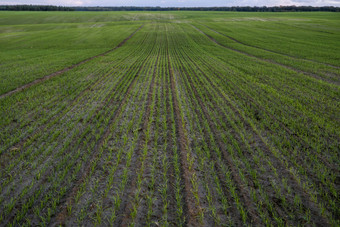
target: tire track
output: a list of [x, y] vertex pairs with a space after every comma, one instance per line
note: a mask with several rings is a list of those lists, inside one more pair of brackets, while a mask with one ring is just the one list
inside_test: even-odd
[[[67, 190], [72, 190], [71, 194], [73, 193], [73, 189], [76, 187], [78, 188], [80, 184], [84, 181], [90, 172], [91, 168], [91, 162], [96, 159], [99, 155], [101, 146], [103, 144], [110, 132], [110, 128], [114, 123], [120, 114], [121, 111], [123, 106], [130, 94], [136, 80], [137, 76], [135, 76], [131, 81], [128, 89], [125, 95], [116, 111], [113, 115], [113, 116], [110, 120], [107, 127], [106, 128], [105, 135], [101, 137], [99, 141], [96, 144], [93, 152], [88, 159], [88, 161], [84, 164], [85, 168], [85, 171], [83, 171], [83, 175], [79, 181], [77, 182], [75, 186], [73, 186], [69, 189]], [[45, 183], [49, 175], [48, 170], [40, 179], [39, 183], [35, 184], [35, 188], [44, 183]], [[53, 170], [50, 167], [49, 171]], [[93, 119], [95, 115], [93, 115], [92, 118]], [[46, 192], [47, 190], [48, 189], [43, 190]], [[74, 190], [75, 194], [77, 190]], [[66, 211], [66, 207], [64, 207], [65, 209]], [[58, 217], [60, 217], [59, 214]]]
[[[88, 122], [93, 122], [95, 118], [102, 109], [106, 106], [111, 106], [116, 100], [117, 102], [117, 96], [115, 96], [115, 97], [110, 94], [113, 94], [109, 92], [107, 96], [106, 96], [104, 100], [96, 109], [93, 113], [91, 117]], [[121, 86], [122, 81], [126, 78], [124, 77], [130, 72], [126, 71], [128, 72], [124, 73], [114, 86], [111, 90], [112, 91], [116, 91], [116, 89], [120, 86]], [[46, 126], [48, 126], [47, 122], [46, 125], [42, 128], [46, 128]], [[49, 131], [53, 130], [54, 128], [53, 126]], [[71, 111], [71, 108], [68, 110]], [[30, 139], [31, 137], [27, 138]], [[66, 111], [65, 115], [67, 113]]]
[[[51, 125], [51, 120], [56, 121], [57, 119], [61, 119], [63, 115], [65, 115], [71, 111], [72, 111], [73, 105], [76, 104], [83, 98], [88, 94], [88, 92], [93, 90], [98, 84], [102, 83], [102, 81], [107, 81], [117, 67], [119, 67], [122, 62], [123, 62], [130, 57], [133, 53], [131, 53], [125, 58], [108, 73], [104, 76], [97, 79], [92, 83], [91, 83], [72, 100], [70, 100], [70, 101], [66, 108], [64, 108], [60, 109], [57, 113], [51, 116], [50, 117], [46, 122], [39, 126], [30, 134], [23, 138], [18, 142], [12, 145], [7, 149], [10, 151], [14, 151], [18, 149], [21, 150], [25, 143], [35, 137], [47, 127]], [[102, 103], [102, 105], [99, 105], [95, 113], [96, 115], [104, 105], [104, 103], [107, 103], [110, 98], [113, 98], [108, 95]], [[115, 91], [119, 85], [128, 73], [127, 71], [117, 82], [113, 89], [111, 90]], [[0, 161], [0, 165], [3, 169], [4, 168], [10, 163], [8, 162], [6, 166], [5, 160], [7, 159], [2, 158]], [[7, 153], [2, 153], [0, 156], [1, 157]], [[52, 127], [49, 131], [53, 130], [53, 128]], [[16, 157], [11, 157], [12, 160]], [[142, 42], [142, 44], [145, 40], [145, 38]], [[136, 59], [135, 62], [137, 61]], [[93, 119], [92, 117], [91, 120]]]
[[[110, 129], [104, 134], [106, 135], [102, 136], [100, 140], [103, 141], [100, 145], [96, 146], [95, 152], [97, 153], [95, 157], [94, 158], [90, 158], [88, 162], [86, 163], [90, 163], [91, 159], [94, 160], [98, 159], [99, 153], [100, 150], [103, 144], [107, 139], [110, 135], [112, 128], [117, 122], [118, 118], [120, 117], [126, 102], [129, 95], [128, 94], [131, 94], [132, 90], [135, 86], [137, 79], [141, 73], [143, 68], [145, 68], [145, 65], [152, 53], [153, 49], [147, 51], [147, 53], [142, 52], [141, 56], [146, 56], [145, 58], [141, 57], [140, 62], [141, 62], [138, 67], [133, 66], [129, 68], [138, 68], [138, 71], [131, 77], [133, 77], [133, 81], [130, 85], [126, 94], [127, 94], [122, 100], [123, 100], [120, 105], [119, 108], [118, 113], [116, 112], [113, 120], [110, 120], [107, 129]], [[67, 204], [62, 206], [62, 210], [57, 217], [57, 221], [60, 223], [65, 223], [67, 216], [67, 205], [72, 206], [73, 206], [74, 202], [74, 197], [78, 190], [79, 190], [79, 186], [86, 180], [88, 175], [89, 175], [90, 170], [90, 166], [86, 165], [84, 166], [88, 166], [86, 174], [83, 174], [82, 180], [78, 181], [76, 185], [66, 199], [63, 199], [63, 204]], [[106, 176], [107, 175], [102, 175], [104, 176], [101, 176], [100, 180], [104, 180]]]
[[[313, 151], [313, 152], [324, 164], [325, 165], [333, 170], [338, 172], [337, 168], [326, 160], [309, 144], [303, 139], [299, 137], [296, 133], [293, 132], [286, 126], [276, 117], [270, 113], [259, 104], [248, 94], [244, 92], [243, 91], [241, 96], [240, 92], [234, 91], [240, 94], [238, 96], [242, 99], [247, 100], [248, 105], [253, 106], [253, 107], [262, 111], [272, 119], [280, 124], [281, 127], [291, 136], [295, 138], [305, 147]], [[213, 70], [214, 74], [221, 80], [223, 81], [226, 77], [217, 72], [219, 71], [215, 69], [216, 70]], [[214, 67], [210, 65], [204, 60], [203, 59], [205, 65], [210, 68], [214, 68]], [[231, 81], [229, 80], [227, 81], [230, 83], [235, 87], [237, 87], [237, 85]], [[199, 68], [200, 68], [195, 62], [194, 64]]]
[[[271, 149], [264, 140], [262, 136], [258, 134], [245, 118], [241, 114], [234, 106], [230, 104], [228, 100], [219, 92], [218, 93], [219, 95], [225, 102], [233, 112], [243, 123], [247, 127], [243, 127], [250, 132], [258, 143], [260, 143], [259, 147], [261, 148], [274, 164], [278, 171], [285, 176], [285, 178], [289, 180], [289, 185], [293, 190], [294, 192], [298, 192], [301, 196], [303, 205], [307, 208], [311, 209], [314, 221], [317, 225], [328, 224], [327, 220], [323, 217], [319, 215], [318, 209], [314, 203], [309, 199], [309, 195], [305, 191], [300, 185], [298, 185], [296, 181], [290, 172], [286, 169], [281, 161], [272, 153]], [[212, 125], [214, 128], [214, 124], [211, 122], [210, 115], [207, 111], [203, 101], [201, 99], [195, 87], [192, 85], [196, 97], [199, 101], [202, 110], [206, 118], [209, 122], [209, 125]], [[217, 92], [219, 89], [214, 86], [210, 79], [198, 66], [193, 60], [188, 57], [192, 63], [204, 76], [214, 88]], [[226, 118], [225, 113], [220, 109], [220, 105], [215, 102], [215, 100], [211, 95], [210, 100], [212, 100], [213, 106], [217, 107], [218, 113], [222, 115]], [[191, 86], [193, 83], [188, 75], [188, 80], [191, 81]], [[281, 209], [278, 206], [277, 209]], [[279, 212], [282, 213], [282, 211]]]
[[[279, 159], [272, 153], [271, 149], [260, 133], [256, 129], [252, 128], [253, 132], [258, 135], [257, 136], [258, 141], [262, 141], [264, 144], [262, 145], [270, 150], [264, 150], [272, 159], [275, 163], [278, 162], [280, 163], [278, 165], [279, 171], [281, 167], [282, 172], [286, 174], [286, 178], [295, 184], [300, 181], [300, 179], [296, 179], [288, 169], [286, 169], [284, 165], [285, 165], [284, 160]], [[295, 185], [295, 189], [300, 192], [304, 200], [303, 202], [303, 206], [311, 208], [315, 218], [316, 217], [320, 217], [319, 220], [323, 220], [322, 223], [328, 223], [325, 219], [319, 215], [318, 208], [315, 206], [320, 206], [320, 204], [315, 204], [312, 199], [308, 194], [309, 193], [315, 194], [314, 190], [310, 191], [306, 190], [299, 185]], [[338, 174], [338, 169], [334, 166], [330, 164], [318, 153], [311, 147], [310, 147], [311, 151], [315, 152], [315, 154], [319, 159], [321, 163], [322, 163], [333, 171]], [[245, 121], [246, 121], [243, 117], [239, 110], [235, 109], [236, 108], [234, 103], [223, 96], [224, 92], [220, 93], [221, 98], [225, 100], [228, 104], [235, 114]], [[258, 107], [262, 111], [267, 112], [248, 95], [244, 93], [245, 99], [249, 100], [246, 102], [255, 108]], [[311, 171], [308, 167], [304, 169], [308, 174], [308, 176], [314, 183], [318, 185], [320, 181]], [[325, 194], [332, 195], [330, 189], [322, 187], [322, 193], [327, 193]], [[295, 157], [300, 165], [304, 166], [304, 160], [299, 156]], [[310, 145], [304, 145], [305, 142], [298, 137], [294, 134], [290, 135], [300, 140], [300, 143], [308, 148]], [[275, 116], [274, 116], [269, 113], [266, 113], [269, 117], [281, 124], [281, 122], [277, 120]], [[210, 84], [214, 84], [207, 75], [206, 77]], [[253, 127], [248, 122], [244, 123], [250, 127]], [[216, 75], [221, 81], [222, 75]], [[215, 89], [217, 90], [219, 89], [215, 84]], [[292, 162], [288, 160], [290, 164], [294, 166]], [[243, 97], [241, 94], [237, 94], [238, 96]], [[286, 133], [290, 134], [290, 131], [286, 131]], [[322, 195], [318, 195], [319, 199]], [[320, 200], [318, 201], [323, 201], [322, 197]], [[287, 128], [283, 125], [282, 126], [283, 128]], [[234, 83], [233, 86], [237, 86]], [[199, 67], [196, 65], [197, 69]], [[255, 106], [252, 104], [255, 103]]]
[[[246, 101], [246, 103], [254, 108], [264, 112], [270, 118], [274, 121], [278, 122], [282, 128], [286, 131], [287, 134], [297, 139], [300, 143], [302, 145], [307, 149], [311, 151], [317, 156], [321, 163], [327, 167], [331, 169], [337, 173], [339, 172], [337, 168], [332, 164], [331, 164], [322, 156], [310, 145], [301, 138], [296, 134], [291, 131], [279, 120], [275, 116], [271, 114], [253, 99], [251, 96], [244, 92], [241, 93], [237, 92], [239, 94], [236, 94], [237, 96]], [[224, 76], [218, 73], [217, 73], [215, 69], [215, 74], [221, 81], [225, 81], [221, 78], [225, 78]], [[299, 155], [297, 158], [301, 164], [303, 161]], [[230, 81], [227, 82], [231, 83], [234, 87], [237, 87], [237, 85]], [[211, 68], [212, 67], [207, 64], [209, 63], [204, 62], [205, 65], [210, 67]], [[313, 177], [314, 181], [317, 182], [319, 181], [314, 178], [316, 177]], [[207, 77], [208, 81], [210, 81], [210, 77]], [[308, 170], [306, 171], [310, 173], [310, 169], [306, 169]], [[199, 69], [200, 67], [196, 65]]]
[[[91, 161], [97, 159], [99, 154], [100, 148], [104, 143], [104, 142], [110, 134], [111, 130], [111, 126], [118, 120], [118, 118], [123, 110], [122, 106], [123, 107], [127, 101], [127, 100], [131, 93], [143, 67], [147, 59], [148, 58], [146, 58], [139, 68], [137, 72], [131, 82], [127, 91], [119, 105], [119, 106], [116, 112], [114, 113], [113, 118], [111, 118], [105, 130], [103, 135], [95, 146], [93, 154], [91, 156], [84, 166], [86, 166], [86, 168], [83, 173], [81, 177], [73, 187], [70, 194], [66, 197], [65, 203], [71, 206], [74, 204], [75, 200], [75, 196], [80, 186], [86, 179], [89, 174], [91, 169], [91, 164], [90, 166]], [[67, 216], [67, 206], [64, 206], [61, 212], [57, 215], [57, 219], [60, 224], [64, 223]]]
[[[80, 93], [75, 99], [71, 100], [66, 109], [62, 109], [57, 113], [49, 118], [45, 123], [41, 125], [33, 131], [33, 132], [22, 139], [17, 143], [11, 146], [8, 150], [12, 150], [21, 149], [27, 141], [33, 138], [40, 132], [44, 131], [44, 130], [49, 124], [51, 120], [55, 119], [59, 119], [64, 115], [71, 111], [71, 107], [80, 101], [81, 97], [82, 98], [105, 78], [106, 77], [102, 77], [93, 83], [89, 85], [82, 91]], [[2, 159], [0, 161], [0, 165], [3, 169], [4, 168], [11, 163], [4, 163], [1, 161], [6, 161]], [[108, 100], [103, 101], [106, 103], [107, 101]], [[4, 155], [6, 154], [2, 154], [1, 157]]]
[[[176, 216], [176, 200], [175, 187], [176, 183], [174, 167], [173, 161], [174, 153], [172, 149], [173, 145], [172, 140], [170, 139], [168, 141], [168, 147], [166, 151], [167, 153], [167, 160], [168, 158], [169, 168], [167, 173], [167, 177], [169, 180], [169, 215], [168, 220], [170, 220], [170, 223], [175, 224]], [[167, 94], [167, 101], [166, 99], [167, 104], [167, 108], [168, 114], [166, 114], [167, 116], [167, 124], [168, 132], [167, 134], [168, 138], [172, 138], [171, 133], [171, 121], [169, 101], [170, 101], [168, 97], [169, 93], [169, 88], [167, 87], [166, 96]]]
[[[228, 152], [225, 148], [225, 144], [220, 141], [224, 141], [220, 137], [216, 127], [212, 121], [206, 109], [206, 106], [201, 99], [196, 89], [193, 85], [192, 80], [189, 75], [185, 72], [187, 74], [187, 78], [194, 93], [194, 97], [191, 93], [191, 99], [197, 98], [199, 105], [203, 112], [204, 118], [208, 121], [209, 127], [210, 127], [218, 146], [223, 155], [225, 160], [226, 160], [231, 171], [232, 177], [243, 199], [243, 201], [249, 211], [250, 216], [254, 224], [257, 226], [262, 225], [259, 219], [259, 215], [257, 214], [256, 209], [253, 205], [249, 192], [244, 188], [242, 186], [243, 184], [241, 179], [238, 174], [238, 172], [233, 163], [233, 161]], [[217, 164], [215, 167], [217, 171], [219, 177], [221, 177], [221, 171], [222, 173], [221, 167]], [[213, 151], [212, 155], [216, 161], [218, 159]], [[199, 111], [196, 110], [199, 117], [200, 115]], [[224, 183], [223, 178], [219, 180]], [[209, 138], [209, 136], [206, 137]]]
[[[93, 153], [85, 165], [86, 170], [84, 171], [86, 172], [83, 176], [86, 174], [87, 175], [88, 175], [90, 171], [91, 165], [90, 165], [93, 159], [96, 159], [99, 154], [100, 149], [101, 145], [105, 141], [105, 137], [102, 137], [98, 142], [95, 147]], [[52, 167], [51, 165], [47, 171], [40, 177], [39, 182], [37, 182], [34, 186], [34, 188], [38, 188], [41, 185], [47, 182], [47, 180], [49, 176], [49, 172], [53, 170], [55, 167], [53, 163]], [[133, 86], [132, 86], [135, 81], [136, 77], [130, 82], [129, 88], [123, 100], [126, 100], [126, 99], [130, 93], [130, 89], [131, 90]], [[124, 104], [125, 101], [123, 102], [121, 102], [119, 106], [118, 112], [116, 111], [114, 115], [114, 120], [118, 116], [120, 115], [119, 111]], [[111, 119], [106, 128], [107, 131], [106, 136], [108, 135], [110, 126], [111, 125], [116, 121]], [[48, 187], [45, 189], [44, 189], [43, 193], [47, 193], [45, 192], [48, 191]], [[21, 204], [20, 203], [18, 209], [23, 205]], [[90, 118], [92, 119], [96, 116], [94, 115]], [[78, 186], [81, 184], [77, 184]], [[83, 181], [79, 182], [82, 183], [82, 182]], [[37, 203], [36, 201], [35, 204]]]
[[169, 222], [175, 225], [176, 215], [176, 200], [175, 187], [176, 183], [175, 174], [175, 170], [174, 172], [175, 167], [173, 161], [174, 157], [173, 144], [171, 132], [172, 124], [171, 115], [171, 111], [170, 102], [173, 100], [170, 100], [170, 92], [171, 88], [169, 83], [167, 83], [167, 78], [169, 78], [169, 74], [166, 68], [165, 71], [165, 80], [163, 86], [165, 86], [165, 95], [164, 97], [166, 105], [166, 113], [167, 133], [168, 139], [167, 137], [168, 144], [166, 152], [167, 152], [167, 157], [169, 165], [168, 171], [167, 173], [167, 177], [169, 180], [169, 215], [168, 220], [173, 220], [173, 222]]
[[332, 81], [313, 73], [306, 72], [302, 70], [296, 69], [292, 67], [279, 63], [275, 62], [271, 60], [261, 58], [251, 54], [234, 48], [228, 47], [220, 43], [212, 37], [199, 29], [195, 26], [194, 25], [190, 25], [194, 28], [199, 32], [207, 37], [216, 44], [226, 49], [234, 51], [247, 56], [250, 57], [257, 59], [261, 61], [268, 62], [285, 68], [296, 72], [297, 73], [301, 73], [307, 76], [312, 77], [318, 80], [321, 80], [328, 83], [336, 85], [340, 85], [340, 82]]
[[325, 63], [310, 59], [296, 57], [296, 56], [291, 55], [275, 51], [265, 48], [247, 44], [232, 37], [223, 33], [219, 32], [204, 24], [200, 24], [206, 27], [212, 31], [216, 33], [226, 37], [236, 42], [237, 43], [250, 47], [262, 50], [280, 55], [281, 55], [295, 59], [310, 62], [320, 64], [331, 67], [336, 69], [340, 69], [340, 67], [331, 64]]
[[168, 58], [168, 63], [170, 79], [171, 84], [172, 100], [174, 108], [175, 114], [176, 127], [177, 135], [177, 139], [180, 152], [181, 160], [181, 164], [183, 177], [184, 189], [184, 196], [186, 204], [186, 217], [188, 218], [187, 223], [188, 226], [201, 226], [197, 221], [197, 216], [200, 212], [199, 211], [197, 206], [196, 208], [195, 200], [192, 195], [192, 188], [190, 180], [190, 176], [193, 174], [189, 170], [189, 166], [187, 162], [187, 158], [189, 143], [185, 130], [183, 127], [183, 123], [181, 119], [181, 112], [177, 98], [176, 91], [177, 91], [176, 84], [174, 77], [173, 72], [170, 61], [170, 56], [167, 52]]
[[[152, 102], [153, 102], [152, 95], [155, 89], [155, 79], [157, 70], [157, 66], [160, 54], [159, 51], [156, 62], [155, 62], [153, 74], [150, 86], [149, 88], [147, 101], [144, 112], [144, 119], [141, 126], [142, 130], [145, 135], [140, 135], [137, 144], [137, 150], [132, 161], [131, 166], [133, 168], [130, 172], [134, 173], [131, 180], [131, 184], [127, 184], [130, 186], [125, 191], [130, 191], [129, 195], [125, 195], [123, 198], [121, 211], [123, 211], [123, 215], [117, 219], [117, 226], [128, 226], [130, 219], [130, 213], [132, 209], [132, 202], [129, 203], [128, 199], [133, 197], [135, 193], [136, 187], [136, 180], [138, 171], [142, 166], [141, 160], [137, 163], [139, 157], [143, 156], [142, 155], [143, 146], [146, 145], [146, 139], [147, 135], [146, 135], [148, 127], [149, 122], [151, 119], [150, 115]], [[147, 146], [151, 143], [151, 139], [147, 142]], [[117, 212], [120, 213], [122, 212]]]
[[[247, 55], [247, 56], [252, 57], [259, 59], [263, 61], [269, 61], [271, 63], [276, 64], [285, 68], [289, 67], [291, 67], [281, 64], [282, 63], [273, 62], [267, 59], [263, 59], [247, 53], [247, 52], [240, 51], [236, 49], [229, 47], [227, 47], [221, 44], [217, 43], [217, 44], [222, 46], [223, 47], [227, 49], [232, 49], [230, 50], [234, 51]], [[322, 94], [325, 96], [333, 100], [339, 101], [337, 100], [340, 100], [336, 97], [332, 96], [328, 94]], [[319, 93], [319, 91], [310, 86], [308, 87], [304, 86], [304, 88], [306, 88], [316, 93]], [[304, 73], [304, 70], [300, 72], [304, 74], [308, 76], [309, 72], [305, 72], [306, 73], [308, 74], [305, 74]], [[199, 30], [200, 33], [202, 31], [192, 25], [194, 28]], [[209, 37], [210, 39], [210, 36], [205, 34], [206, 33], [201, 33]], [[214, 42], [217, 41], [211, 37], [212, 38]], [[330, 83], [334, 84], [332, 80]], [[295, 71], [295, 69], [293, 68], [291, 69]], [[222, 33], [221, 35], [223, 35]], [[291, 68], [287, 68], [289, 69]], [[298, 70], [297, 68], [296, 70]], [[321, 80], [323, 80], [322, 78]], [[296, 83], [295, 81], [294, 83]]]
[[[99, 184], [105, 184], [104, 188], [108, 186], [106, 179], [110, 173], [110, 179], [116, 171], [110, 172], [106, 171], [103, 173], [98, 175], [98, 170], [100, 173], [101, 169], [102, 169], [101, 165], [104, 165], [108, 167], [107, 164], [103, 163], [105, 159], [106, 153], [105, 151], [102, 156], [102, 146], [100, 146], [100, 152], [99, 156], [94, 159], [97, 167], [95, 167], [90, 171], [89, 177], [85, 178], [84, 184], [82, 182], [80, 190], [84, 190], [85, 187], [90, 184], [93, 179], [97, 180]], [[124, 113], [126, 112], [126, 108], [129, 108], [129, 102], [131, 102], [131, 97], [133, 101], [135, 97], [134, 95], [141, 89], [138, 87], [136, 88], [137, 84], [133, 89], [130, 94], [132, 93], [134, 94], [129, 96], [127, 101], [122, 106], [124, 107], [120, 108], [123, 111], [118, 114], [118, 120], [114, 122], [110, 128], [110, 132], [108, 137], [106, 137], [104, 145], [108, 143], [106, 142], [111, 139], [116, 135], [116, 131], [114, 131], [120, 127], [120, 120], [124, 118]], [[133, 76], [131, 77], [136, 77], [136, 83], [140, 83], [140, 77], [137, 76], [141, 74], [141, 70], [145, 67], [145, 63], [150, 56], [150, 51], [146, 54], [146, 57], [141, 59], [139, 66], [140, 66], [138, 72], [133, 69]], [[104, 200], [107, 196], [108, 191], [103, 191], [102, 188], [97, 189], [97, 193], [92, 192], [92, 196], [96, 193], [97, 201], [100, 197], [103, 201], [101, 202], [108, 202], [105, 206], [112, 203], [108, 200]], [[73, 204], [72, 200], [74, 195], [70, 195], [66, 202], [64, 200], [63, 203], [66, 204], [63, 208], [65, 210], [67, 205], [68, 207], [71, 203], [72, 208]], [[91, 205], [89, 204], [86, 205], [87, 209], [93, 210], [95, 206], [95, 201], [94, 203], [93, 197], [90, 197], [90, 200], [92, 200]], [[76, 190], [75, 193], [79, 193], [79, 190]], [[84, 198], [82, 193], [80, 197]], [[72, 203], [68, 202], [70, 198]], [[75, 207], [79, 205], [78, 201]], [[59, 219], [64, 216], [58, 217]], [[118, 162], [116, 164], [118, 167]], [[72, 221], [72, 219], [68, 221]], [[71, 217], [74, 218], [74, 216]], [[105, 145], [104, 148], [105, 150]], [[66, 211], [65, 214], [66, 216]]]
[[[219, 182], [222, 186], [222, 188], [227, 189], [229, 188], [225, 180], [225, 176], [223, 176], [223, 171], [218, 162], [218, 158], [215, 153], [214, 150], [211, 154], [213, 158], [210, 160], [214, 170], [215, 171], [218, 178]], [[233, 219], [235, 225], [237, 226], [242, 225], [242, 218], [239, 212], [235, 206], [231, 206], [228, 210], [228, 212]], [[202, 133], [203, 138], [210, 138], [205, 142], [207, 143], [209, 148], [210, 148], [214, 147], [212, 143], [211, 142], [211, 136], [207, 132], [212, 130], [211, 129], [205, 130], [204, 125], [200, 126], [203, 128]], [[235, 200], [231, 195], [226, 192], [228, 191], [224, 189], [223, 194], [228, 200], [229, 201], [235, 201]], [[203, 113], [199, 111], [199, 110], [195, 108], [195, 110], [196, 114], [199, 119], [199, 122], [204, 122], [204, 120], [201, 114]], [[182, 75], [185, 77], [189, 78], [190, 76], [188, 75], [186, 70], [184, 69]], [[192, 100], [196, 100], [194, 99], [197, 98], [197, 93], [193, 96], [191, 92], [189, 92]], [[187, 74], [187, 76], [183, 75], [183, 74]], [[215, 137], [213, 141], [216, 141]], [[197, 105], [196, 103], [192, 105]], [[188, 86], [187, 84], [186, 82], [186, 86]], [[214, 195], [213, 198], [215, 197]]]
[[130, 35], [130, 36], [125, 39], [114, 48], [103, 53], [89, 58], [82, 61], [76, 64], [70, 66], [58, 71], [43, 77], [35, 80], [29, 83], [1, 95], [0, 94], [0, 99], [1, 99], [27, 89], [32, 86], [43, 82], [59, 75], [69, 71], [74, 68], [90, 61], [94, 59], [105, 55], [121, 47], [122, 46], [130, 39], [141, 29], [142, 29], [144, 25], [143, 25], [140, 27]]

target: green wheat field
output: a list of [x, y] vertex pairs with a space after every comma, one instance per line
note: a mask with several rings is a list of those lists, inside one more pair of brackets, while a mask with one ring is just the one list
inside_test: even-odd
[[340, 14], [327, 12], [297, 13], [178, 12], [0, 12], [0, 226], [256, 226], [340, 226]]

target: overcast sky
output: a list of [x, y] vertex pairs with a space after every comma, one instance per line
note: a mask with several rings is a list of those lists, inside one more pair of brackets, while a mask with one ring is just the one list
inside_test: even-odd
[[51, 5], [74, 6], [158, 6], [165, 7], [170, 6], [183, 7], [187, 6], [187, 7], [228, 6], [265, 6], [290, 5], [294, 5], [329, 6], [340, 6], [340, 0], [0, 0], [0, 5], [11, 4], [36, 4]]

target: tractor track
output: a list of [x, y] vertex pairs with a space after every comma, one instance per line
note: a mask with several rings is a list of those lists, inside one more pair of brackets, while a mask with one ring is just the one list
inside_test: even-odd
[[121, 47], [130, 39], [141, 29], [142, 29], [144, 25], [142, 25], [128, 37], [125, 39], [114, 48], [103, 53], [95, 56], [93, 56], [78, 63], [67, 67], [63, 69], [43, 77], [35, 80], [29, 83], [1, 95], [0, 94], [0, 99], [10, 96], [19, 92], [27, 89], [35, 85], [43, 82], [62, 74], [69, 71], [74, 68], [81, 65], [86, 63], [96, 58], [104, 56], [107, 54], [112, 52]]

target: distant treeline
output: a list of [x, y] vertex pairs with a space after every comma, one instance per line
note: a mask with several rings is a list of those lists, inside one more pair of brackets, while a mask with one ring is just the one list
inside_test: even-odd
[[340, 7], [326, 6], [322, 7], [302, 6], [285, 6], [265, 7], [267, 6], [259, 7], [252, 7], [248, 6], [242, 7], [236, 6], [234, 7], [72, 7], [77, 11], [182, 11], [180, 10], [187, 11], [226, 11], [249, 12], [300, 12], [307, 11], [305, 12], [318, 11], [323, 11], [340, 12]]
[[0, 5], [0, 10], [17, 11], [75, 11], [75, 8], [69, 7], [58, 6], [48, 5]]
[[267, 6], [259, 7], [252, 7], [248, 6], [240, 7], [242, 6], [228, 7], [136, 7], [132, 6], [124, 7], [69, 7], [56, 6], [37, 5], [0, 5], [0, 10], [30, 11], [225, 11], [248, 12], [304, 12], [321, 11], [340, 12], [340, 7], [326, 6], [321, 7], [303, 6], [285, 6], [265, 7]]

